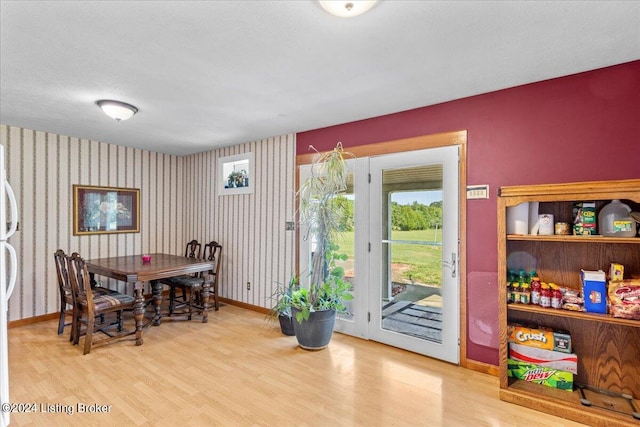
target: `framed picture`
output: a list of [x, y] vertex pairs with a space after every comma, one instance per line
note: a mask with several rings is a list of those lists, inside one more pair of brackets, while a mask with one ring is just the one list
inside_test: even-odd
[[251, 152], [230, 156], [218, 158], [218, 195], [248, 194], [253, 193], [254, 184], [253, 163], [253, 156]]
[[120, 233], [140, 233], [140, 189], [91, 186], [73, 185], [73, 235]]

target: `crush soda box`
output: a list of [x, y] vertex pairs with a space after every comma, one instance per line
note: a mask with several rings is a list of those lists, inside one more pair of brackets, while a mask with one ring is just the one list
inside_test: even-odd
[[515, 324], [509, 324], [507, 328], [508, 340], [510, 342], [534, 347], [549, 350], [554, 350], [554, 339], [553, 330], [550, 328], [541, 327], [535, 328], [527, 327]]

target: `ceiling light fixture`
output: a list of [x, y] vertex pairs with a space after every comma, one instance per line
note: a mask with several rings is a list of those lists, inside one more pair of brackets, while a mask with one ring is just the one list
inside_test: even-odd
[[343, 17], [353, 17], [361, 14], [372, 8], [376, 2], [375, 0], [359, 1], [347, 1], [325, 0], [320, 0], [319, 3], [326, 11], [336, 16]]
[[111, 100], [99, 100], [95, 102], [103, 111], [106, 114], [110, 117], [118, 121], [125, 120], [130, 118], [138, 112], [138, 108], [132, 105], [123, 102]]

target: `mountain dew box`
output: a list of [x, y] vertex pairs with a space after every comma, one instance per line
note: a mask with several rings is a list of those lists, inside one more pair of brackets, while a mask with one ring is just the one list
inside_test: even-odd
[[563, 390], [573, 391], [573, 374], [568, 372], [529, 363], [517, 361], [512, 359], [508, 359], [508, 376], [522, 380], [539, 384]]

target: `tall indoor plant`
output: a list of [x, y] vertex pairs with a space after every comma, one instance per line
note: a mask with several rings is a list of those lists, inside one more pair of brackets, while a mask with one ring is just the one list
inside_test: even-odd
[[344, 269], [335, 263], [339, 260], [346, 260], [346, 255], [340, 254], [336, 239], [341, 231], [341, 220], [345, 213], [342, 206], [336, 198], [347, 189], [347, 170], [345, 157], [354, 155], [343, 150], [342, 144], [338, 143], [334, 149], [328, 152], [318, 154], [312, 165], [310, 177], [302, 183], [298, 192], [299, 212], [300, 223], [306, 226], [306, 236], [313, 248], [309, 287], [300, 286], [291, 293], [291, 305], [295, 335], [301, 347], [308, 349], [321, 349], [326, 347], [331, 339], [336, 313], [346, 311], [344, 301], [351, 300], [351, 285], [344, 280]]

